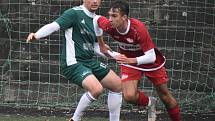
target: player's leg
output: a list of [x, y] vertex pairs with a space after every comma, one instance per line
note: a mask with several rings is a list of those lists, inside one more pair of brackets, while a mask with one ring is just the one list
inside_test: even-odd
[[131, 80], [127, 81], [123, 81], [122, 84], [123, 96], [125, 101], [132, 104], [137, 104], [137, 102], [139, 95], [137, 88], [138, 81], [136, 80]]
[[156, 87], [157, 93], [159, 97], [164, 104], [170, 117], [172, 121], [181, 121], [180, 110], [179, 106], [176, 100], [172, 95], [168, 89], [167, 86], [167, 84], [162, 84], [157, 86]]
[[167, 83], [168, 79], [165, 68], [162, 68], [160, 69], [150, 73], [146, 73], [147, 76], [149, 80], [151, 80], [155, 87], [158, 95], [161, 100], [164, 104], [172, 121], [181, 121], [180, 112], [179, 106], [176, 100], [172, 95], [170, 91], [168, 90]]
[[115, 72], [106, 67], [106, 65], [97, 61], [98, 62], [92, 62], [89, 64], [88, 62], [88, 67], [90, 64], [90, 68], [93, 70], [93, 74], [95, 75], [98, 80], [102, 80], [100, 81], [102, 85], [102, 86], [110, 90], [108, 94], [108, 103], [109, 113], [110, 121], [119, 121], [120, 119], [120, 110], [122, 102], [121, 87], [121, 79], [117, 76]]
[[119, 121], [120, 119], [120, 111], [122, 102], [121, 85], [121, 80], [111, 69], [108, 74], [102, 79], [101, 83], [103, 86], [104, 87], [110, 90], [108, 94], [108, 101], [109, 115], [110, 121]]
[[141, 71], [130, 68], [129, 67], [121, 66], [122, 84], [123, 96], [126, 102], [133, 103], [131, 104], [136, 104], [142, 106], [147, 106], [149, 103], [149, 97], [146, 95], [145, 95], [143, 91], [139, 91], [137, 87], [138, 85], [138, 80], [140, 80], [142, 76], [142, 72]]
[[142, 71], [137, 70], [127, 67], [123, 67], [122, 65], [121, 69], [122, 77], [122, 85], [123, 95], [125, 100], [130, 103], [139, 105], [140, 106], [148, 106], [148, 121], [155, 121], [156, 119], [156, 107], [155, 109], [157, 99], [153, 97], [147, 97], [149, 96], [145, 95], [143, 91], [138, 90], [137, 85], [138, 87], [138, 80], [140, 80], [142, 76]]
[[88, 76], [83, 80], [82, 84], [84, 89], [88, 91], [87, 92], [83, 94], [79, 102], [74, 114], [73, 115], [72, 119], [75, 121], [79, 121], [79, 118], [80, 120], [83, 114], [83, 110], [84, 112], [88, 106], [94, 101], [98, 99], [99, 95], [102, 93], [103, 89], [102, 85], [100, 83], [96, 78], [94, 75], [90, 75]]
[[95, 101], [102, 92], [103, 91], [103, 87], [102, 86], [95, 76], [92, 74], [91, 70], [79, 63], [76, 64], [63, 69], [63, 73], [67, 78], [69, 80], [73, 83], [78, 85], [83, 88], [88, 91], [87, 92], [83, 94], [80, 100], [71, 120], [78, 121], [80, 120], [83, 114], [83, 113], [88, 106], [94, 101]]

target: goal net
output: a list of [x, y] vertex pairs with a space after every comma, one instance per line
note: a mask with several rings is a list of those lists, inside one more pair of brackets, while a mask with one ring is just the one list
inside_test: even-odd
[[[63, 35], [60, 31], [54, 33], [50, 36], [30, 44], [25, 42], [28, 33], [37, 31], [40, 27], [53, 21], [65, 10], [71, 7], [82, 4], [82, 0], [0, 0], [0, 45], [1, 49], [0, 54], [0, 105], [17, 106], [28, 106], [75, 107], [77, 104], [84, 91], [67, 80], [60, 74], [59, 57], [62, 43], [61, 39]], [[165, 66], [167, 69], [169, 79], [168, 87], [181, 105], [182, 112], [190, 111], [201, 112], [215, 110], [215, 0], [129, 0], [130, 8], [130, 16], [137, 18], [146, 24], [149, 30], [155, 44], [163, 53], [166, 57], [167, 61]], [[148, 94], [156, 96], [156, 92], [151, 83], [144, 76], [139, 87]], [[97, 14], [107, 15], [108, 8], [112, 0], [103, 0], [102, 5]], [[93, 106], [100, 108], [102, 107], [106, 108], [106, 100], [107, 96], [105, 92]], [[119, 71], [117, 64], [112, 59], [106, 60], [102, 60], [118, 73]], [[118, 48], [117, 43], [107, 36], [104, 36], [113, 49]], [[159, 108], [164, 109], [163, 103], [159, 102]], [[129, 107], [136, 108], [125, 103], [123, 108]]]

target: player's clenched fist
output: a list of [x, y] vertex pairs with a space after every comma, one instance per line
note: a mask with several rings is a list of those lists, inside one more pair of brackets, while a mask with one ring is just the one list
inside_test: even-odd
[[31, 42], [31, 41], [36, 39], [35, 33], [30, 33], [27, 38], [26, 42], [28, 43]]

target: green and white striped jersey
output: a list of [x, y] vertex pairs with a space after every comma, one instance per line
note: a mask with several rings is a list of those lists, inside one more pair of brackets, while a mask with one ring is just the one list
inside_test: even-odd
[[93, 21], [94, 16], [97, 14], [89, 12], [83, 5], [80, 6], [74, 7], [65, 11], [56, 21], [60, 26], [61, 30], [64, 30], [64, 37], [63, 48], [61, 56], [61, 64], [67, 66], [73, 65], [73, 64], [77, 63], [77, 61], [87, 62], [88, 61], [92, 61], [92, 60], [94, 56], [93, 44], [94, 44], [96, 40], [96, 36], [94, 32]]

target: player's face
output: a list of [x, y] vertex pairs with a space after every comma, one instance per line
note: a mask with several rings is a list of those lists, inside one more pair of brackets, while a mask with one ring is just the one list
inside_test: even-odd
[[95, 12], [99, 7], [101, 3], [101, 0], [83, 0], [83, 3], [86, 8], [91, 12]]
[[111, 24], [114, 28], [119, 28], [125, 25], [123, 24], [126, 20], [127, 22], [126, 15], [122, 15], [120, 11], [118, 10], [120, 9], [113, 9], [111, 8], [108, 13], [109, 15], [109, 20]]

